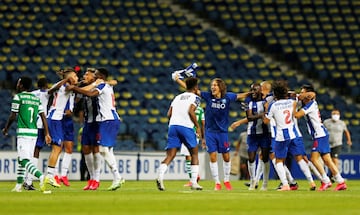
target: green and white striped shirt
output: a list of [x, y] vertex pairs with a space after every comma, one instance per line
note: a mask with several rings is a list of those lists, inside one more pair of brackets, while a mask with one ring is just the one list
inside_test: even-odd
[[11, 108], [12, 112], [18, 113], [17, 126], [17, 136], [27, 137], [29, 136], [36, 137], [38, 133], [37, 126], [37, 120], [38, 114], [44, 112], [40, 99], [33, 94], [29, 92], [22, 92], [15, 95], [12, 101]]
[[[199, 126], [202, 127], [202, 121], [206, 119], [205, 118], [204, 111], [202, 107], [198, 106], [195, 111], [195, 113]], [[194, 126], [194, 130], [196, 131], [196, 129]]]

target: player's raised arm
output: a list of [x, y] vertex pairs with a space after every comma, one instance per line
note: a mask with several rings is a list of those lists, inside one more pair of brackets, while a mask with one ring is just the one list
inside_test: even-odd
[[97, 90], [86, 90], [81, 88], [77, 86], [71, 85], [67, 85], [66, 88], [68, 90], [72, 90], [74, 92], [82, 94], [89, 97], [93, 97], [99, 95], [99, 91]]
[[315, 98], [316, 97], [316, 93], [314, 92], [304, 92], [306, 93], [302, 93], [298, 95], [298, 100], [304, 101], [306, 101], [304, 102], [309, 101]]
[[237, 100], [245, 99], [250, 93], [251, 92], [245, 92], [241, 93], [237, 93]]
[[173, 80], [177, 83], [182, 87], [186, 89], [186, 83], [182, 80], [180, 79], [179, 74], [176, 73], [173, 78]]
[[229, 128], [229, 131], [233, 131], [234, 130], [239, 126], [243, 124], [244, 124], [248, 123], [248, 119], [246, 118], [247, 117], [243, 118], [232, 123]]
[[53, 93], [57, 90], [63, 85], [68, 82], [70, 81], [68, 80], [70, 79], [67, 78], [63, 79], [60, 81], [56, 83], [48, 90], [48, 94], [52, 94]]
[[[181, 70], [174, 71], [172, 74], [172, 79], [182, 87], [186, 89], [186, 84], [184, 80], [182, 79], [190, 77], [195, 77], [196, 75], [195, 73], [198, 68], [199, 68], [196, 63], [193, 63], [185, 69]], [[201, 93], [201, 91], [199, 90], [197, 90], [196, 93], [199, 97]]]

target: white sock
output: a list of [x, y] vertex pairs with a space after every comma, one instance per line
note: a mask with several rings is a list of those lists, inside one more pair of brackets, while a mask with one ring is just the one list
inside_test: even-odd
[[338, 173], [338, 174], [334, 176], [335, 181], [338, 183], [343, 183], [344, 181], [344, 180], [340, 173]]
[[114, 155], [113, 152], [112, 148], [106, 147], [102, 147], [103, 149], [104, 150], [100, 153], [102, 154], [105, 161], [110, 168], [113, 174], [113, 179], [114, 181], [122, 179], [118, 171], [116, 164], [116, 160]]
[[314, 182], [310, 171], [309, 167], [306, 162], [302, 159], [299, 161], [298, 162], [298, 166], [299, 164], [300, 168], [304, 174], [306, 178], [310, 183]]
[[277, 172], [276, 167], [276, 159], [274, 157], [271, 161], [276, 172]]
[[218, 163], [216, 162], [211, 162], [210, 160], [209, 165], [210, 163], [210, 168], [212, 176], [216, 184], [220, 183], [219, 175], [218, 170]]
[[309, 168], [314, 175], [321, 181], [323, 181], [322, 177], [318, 170], [317, 169], [310, 160], [307, 164], [308, 164]]
[[68, 153], [65, 152], [62, 160], [61, 170], [61, 174], [62, 178], [63, 176], [67, 176], [69, 167], [70, 166], [72, 154]]
[[59, 168], [60, 164], [61, 152], [59, 155], [55, 166], [53, 175], [59, 175]]
[[93, 153], [94, 159], [94, 177], [93, 179], [99, 182], [100, 180], [101, 165], [102, 161], [102, 157], [100, 153], [98, 152], [94, 154]]
[[27, 185], [31, 185], [32, 181], [32, 174], [31, 174], [27, 171], [25, 171], [24, 177], [24, 181]]
[[255, 181], [255, 167], [256, 169], [255, 161], [251, 163], [248, 161], [248, 167], [250, 179], [252, 182]]
[[230, 179], [231, 163], [231, 161], [227, 162], [223, 161], [223, 165], [224, 177], [224, 182], [228, 182]]
[[45, 175], [42, 175], [39, 177], [40, 183], [43, 182], [44, 182]]
[[199, 165], [191, 165], [191, 180], [192, 184], [197, 184], [197, 177], [199, 173]]
[[94, 179], [94, 157], [92, 153], [88, 154], [86, 154], [84, 155], [85, 161], [90, 177], [90, 179]]
[[277, 169], [277, 173], [283, 185], [284, 186], [288, 185], [288, 182], [285, 175], [284, 164], [280, 162], [276, 164]]
[[264, 163], [263, 161], [259, 159], [258, 164], [256, 168], [256, 172], [255, 177], [256, 184], [258, 184], [258, 182], [259, 182], [264, 170]]
[[322, 180], [323, 178], [322, 182], [326, 183], [330, 183], [330, 178], [327, 176], [326, 171], [322, 176]]
[[295, 184], [296, 183], [295, 180], [291, 174], [291, 173], [287, 166], [285, 164], [284, 166], [285, 174], [287, 179], [290, 184]]
[[164, 175], [167, 170], [168, 166], [164, 163], [162, 163], [158, 169], [158, 179], [163, 180], [164, 180]]
[[51, 176], [52, 178], [55, 174], [55, 167], [49, 167], [48, 165], [47, 170], [47, 175]]
[[263, 171], [263, 187], [267, 187], [268, 182], [269, 178], [270, 168], [270, 163], [269, 161], [265, 163], [264, 162]]

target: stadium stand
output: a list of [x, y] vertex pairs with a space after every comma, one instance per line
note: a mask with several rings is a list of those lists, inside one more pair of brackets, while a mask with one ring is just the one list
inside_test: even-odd
[[[240, 38], [246, 43], [252, 44], [262, 52], [271, 54], [275, 58], [300, 71], [307, 77], [316, 79], [320, 84], [336, 90], [338, 95], [346, 96], [356, 103], [360, 102], [359, 79], [359, 62], [358, 57], [360, 48], [357, 39], [359, 35], [359, 2], [347, 0], [341, 1], [334, 0], [324, 1], [278, 1], [226, 0], [222, 1], [178, 0], [177, 2], [190, 10], [211, 21], [231, 35]], [[319, 89], [317, 98], [321, 105], [323, 118], [329, 117], [331, 109], [335, 107], [348, 114], [343, 115], [353, 132], [354, 138], [358, 139], [354, 125], [357, 119], [352, 113], [359, 112], [356, 104], [345, 102], [344, 98], [336, 95], [333, 99], [324, 89]], [[290, 83], [294, 82], [296, 87], [300, 85], [297, 79], [287, 79]]]
[[[345, 88], [334, 97], [327, 92], [326, 88], [318, 88], [318, 99], [322, 109], [323, 118], [327, 118], [332, 108], [337, 107], [343, 111], [343, 116], [349, 125], [355, 142], [360, 140], [359, 123], [360, 110], [353, 104], [349, 104], [341, 95], [345, 94], [355, 97], [360, 95], [358, 68], [358, 45], [356, 39], [359, 35], [357, 14], [359, 5], [355, 2], [346, 0], [342, 1], [271, 1], [230, 0], [218, 1], [183, 0], [159, 2], [153, 0], [97, 1], [39, 1], [5, 0], [0, 6], [1, 33], [0, 66], [0, 78], [3, 88], [10, 88], [20, 75], [27, 75], [35, 79], [44, 75], [53, 83], [58, 81], [55, 71], [62, 67], [79, 65], [83, 68], [90, 67], [106, 67], [119, 83], [114, 89], [118, 110], [123, 120], [116, 150], [140, 150], [140, 142], [145, 144], [144, 150], [163, 150], [166, 143], [167, 124], [166, 113], [172, 98], [183, 90], [171, 81], [171, 72], [185, 67], [193, 62], [197, 62], [201, 68], [197, 75], [201, 78], [201, 90], [207, 90], [212, 77], [220, 77], [225, 80], [230, 91], [239, 92], [247, 91], [251, 83], [265, 80], [286, 79], [293, 89], [298, 89], [305, 81], [296, 77], [296, 71], [303, 71], [305, 77], [318, 78], [324, 86], [337, 86]], [[227, 36], [219, 36], [215, 30], [204, 28], [198, 20], [188, 20], [186, 12], [181, 10], [173, 11], [170, 4], [187, 7], [190, 12], [206, 18], [208, 22], [220, 26], [230, 35], [234, 35], [249, 44], [257, 44], [261, 52], [271, 52], [274, 57], [291, 65], [289, 71], [282, 71], [276, 62], [267, 63], [261, 55], [250, 52], [245, 46], [235, 46]], [[1, 96], [8, 99], [0, 115], [0, 122], [6, 120], [11, 99], [10, 90], [1, 89]], [[233, 104], [230, 122], [245, 116], [238, 104]], [[237, 132], [230, 133], [230, 140], [237, 139]]]

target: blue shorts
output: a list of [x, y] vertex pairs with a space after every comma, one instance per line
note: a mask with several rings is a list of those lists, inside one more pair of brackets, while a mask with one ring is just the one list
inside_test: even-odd
[[190, 128], [178, 125], [170, 125], [168, 131], [168, 138], [167, 143], [166, 150], [174, 148], [180, 148], [182, 143], [189, 149], [195, 148], [197, 145], [196, 133], [195, 133], [193, 128]]
[[99, 135], [99, 123], [97, 122], [94, 122], [90, 123], [85, 123], [83, 129], [81, 139], [81, 144], [84, 145], [91, 145], [93, 146], [98, 145]]
[[248, 152], [256, 152], [260, 146], [261, 149], [262, 148], [270, 148], [271, 146], [271, 137], [268, 135], [261, 134], [259, 135], [249, 135], [247, 136]]
[[271, 138], [271, 142], [270, 153], [273, 153], [274, 152], [275, 142], [276, 144], [275, 138]]
[[36, 147], [41, 149], [45, 146], [46, 142], [45, 144], [45, 138], [44, 129], [38, 129], [38, 134], [36, 142]]
[[48, 126], [51, 138], [52, 138], [52, 142], [54, 145], [61, 146], [62, 141], [64, 141], [63, 126], [63, 124], [61, 120], [54, 120], [48, 119]]
[[120, 125], [120, 121], [118, 120], [108, 120], [99, 123], [99, 137], [98, 141], [99, 145], [106, 147], [114, 147], [116, 144], [117, 136], [119, 131]]
[[291, 152], [291, 155], [295, 156], [300, 155], [304, 155], [306, 154], [304, 145], [302, 137], [298, 137], [294, 139], [290, 142], [289, 148], [288, 150], [290, 154]]
[[74, 139], [74, 126], [73, 122], [72, 117], [64, 117], [62, 121], [63, 123], [64, 139], [64, 141], [72, 141], [73, 143]]
[[230, 145], [228, 139], [228, 133], [226, 132], [222, 133], [216, 132], [205, 132], [206, 134], [206, 140], [207, 152], [210, 153], [214, 152], [223, 153], [228, 153], [230, 150]]
[[325, 154], [330, 153], [329, 137], [327, 134], [326, 136], [318, 138], [315, 138], [312, 148], [312, 152], [319, 152], [321, 154]]
[[287, 156], [289, 146], [291, 142], [291, 140], [288, 140], [284, 141], [275, 141], [274, 148], [273, 150], [275, 154], [275, 157], [281, 159], [285, 159]]

